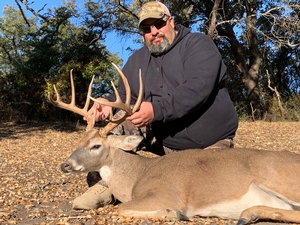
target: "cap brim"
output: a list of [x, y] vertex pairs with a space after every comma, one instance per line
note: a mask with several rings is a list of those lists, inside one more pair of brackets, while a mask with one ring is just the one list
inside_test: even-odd
[[160, 19], [164, 17], [165, 14], [160, 13], [158, 14], [157, 12], [154, 12], [150, 13], [146, 14], [148, 15], [142, 16], [141, 17], [139, 21], [138, 26], [139, 28], [141, 24], [144, 20], [152, 18], [156, 19]]

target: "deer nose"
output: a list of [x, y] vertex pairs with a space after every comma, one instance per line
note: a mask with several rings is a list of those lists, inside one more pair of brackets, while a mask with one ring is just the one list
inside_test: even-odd
[[62, 163], [60, 167], [63, 173], [68, 173], [72, 170], [72, 166], [70, 164], [66, 163]]

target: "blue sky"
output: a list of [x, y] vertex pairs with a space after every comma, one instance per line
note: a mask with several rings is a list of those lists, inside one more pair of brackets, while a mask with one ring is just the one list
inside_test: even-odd
[[[106, 45], [108, 50], [113, 53], [117, 52], [119, 57], [123, 59], [123, 65], [125, 64], [128, 58], [131, 53], [125, 49], [130, 46], [130, 47], [137, 48], [132, 42], [132, 40], [128, 39], [126, 40], [123, 38], [118, 37], [116, 33], [111, 33], [107, 35], [106, 40], [104, 44]], [[61, 0], [49, 0], [51, 1], [37, 0], [33, 1], [29, 0], [29, 2], [34, 2], [30, 5], [33, 9], [37, 10], [41, 9], [45, 4], [47, 4], [45, 8], [45, 9], [49, 8], [53, 8], [57, 6], [63, 5]], [[16, 10], [18, 8], [14, 0], [0, 0], [0, 16], [3, 16], [2, 12], [6, 4], [7, 5], [14, 5]], [[76, 0], [76, 3], [79, 9], [84, 8], [84, 0]], [[31, 13], [25, 10], [25, 12], [28, 12], [29, 17], [33, 15]], [[22, 3], [21, 6], [23, 6]], [[25, 7], [22, 8], [25, 9]]]

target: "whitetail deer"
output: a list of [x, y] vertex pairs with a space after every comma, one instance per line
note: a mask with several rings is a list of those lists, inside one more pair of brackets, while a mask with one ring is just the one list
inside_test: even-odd
[[[206, 217], [213, 216], [230, 219], [238, 219], [238, 225], [245, 224], [260, 219], [268, 219], [289, 222], [300, 223], [300, 194], [300, 155], [286, 151], [264, 151], [249, 149], [234, 149], [186, 150], [173, 153], [161, 157], [147, 158], [132, 153], [143, 138], [138, 136], [117, 136], [108, 134], [110, 130], [124, 120], [126, 116], [138, 109], [142, 96], [142, 87], [133, 111], [130, 107], [130, 89], [126, 79], [122, 72], [117, 68], [120, 75], [126, 87], [126, 104], [121, 101], [118, 93], [114, 86], [117, 98], [116, 102], [98, 102], [102, 104], [123, 109], [126, 113], [121, 118], [115, 119], [100, 131], [89, 127], [89, 130], [77, 148], [65, 162], [61, 164], [61, 169], [65, 174], [82, 172], [99, 171], [102, 178], [107, 184], [113, 195], [122, 202], [118, 209], [119, 215], [123, 216], [146, 217], [176, 217], [180, 219], [187, 219], [195, 215]], [[87, 112], [88, 99], [84, 109], [80, 109], [75, 106], [74, 87], [71, 73], [72, 93], [72, 104], [61, 103], [59, 95], [56, 90], [57, 100], [55, 101], [49, 96], [50, 101], [57, 106], [77, 113], [89, 119], [89, 126], [95, 121]], [[91, 94], [91, 84], [88, 93]]]

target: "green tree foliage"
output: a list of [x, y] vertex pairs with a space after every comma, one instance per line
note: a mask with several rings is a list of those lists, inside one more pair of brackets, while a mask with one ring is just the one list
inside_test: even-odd
[[50, 105], [47, 100], [47, 92], [52, 90], [52, 84], [56, 83], [58, 88], [64, 97], [64, 100], [69, 101], [70, 96], [69, 79], [69, 71], [73, 69], [78, 105], [83, 105], [86, 98], [86, 90], [92, 76], [96, 76], [95, 82], [102, 85], [95, 85], [94, 95], [101, 95], [111, 91], [110, 82], [111, 80], [115, 82], [115, 71], [112, 69], [111, 62], [121, 65], [121, 60], [115, 55], [110, 53], [102, 43], [103, 39], [103, 34], [108, 26], [108, 20], [104, 17], [97, 18], [98, 24], [91, 24], [91, 21], [97, 21], [92, 17], [95, 12], [90, 7], [84, 12], [85, 16], [83, 21], [78, 21], [78, 14], [74, 1], [68, 2], [63, 6], [48, 10], [42, 15], [33, 9], [24, 1], [24, 6], [33, 13], [33, 16], [27, 17], [21, 8], [16, 9], [12, 6], [7, 6], [4, 11], [4, 16], [0, 20], [0, 60], [1, 66], [0, 75], [3, 81], [0, 87], [2, 105], [10, 109], [10, 117], [16, 113], [24, 119], [41, 119], [48, 120], [52, 116], [60, 115], [64, 118], [72, 114], [65, 112]]

